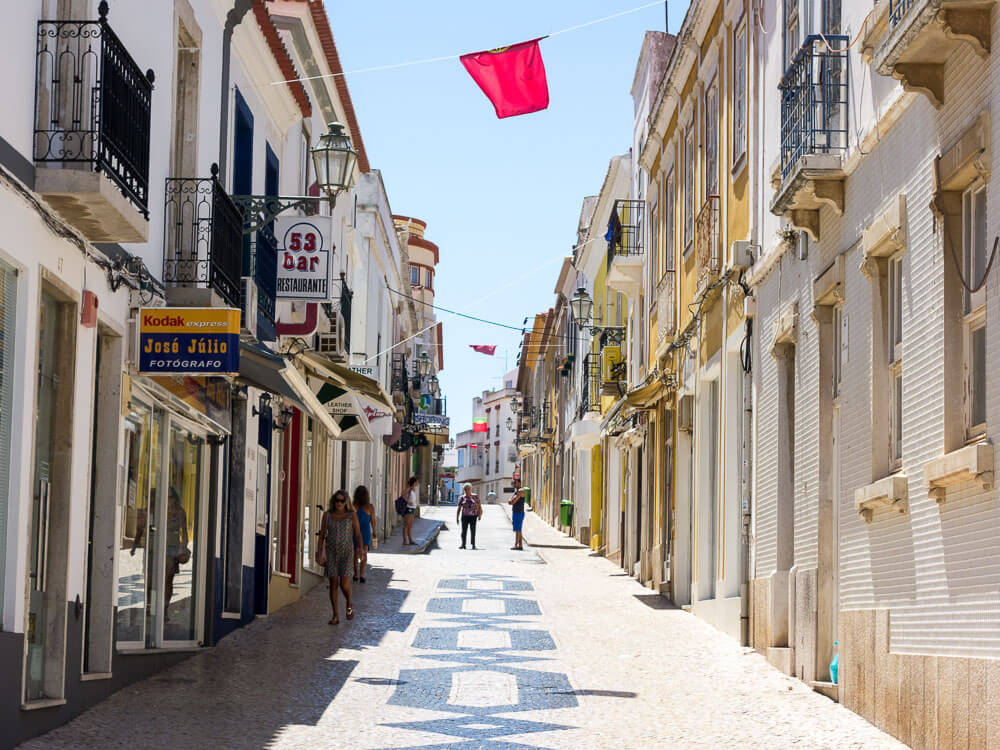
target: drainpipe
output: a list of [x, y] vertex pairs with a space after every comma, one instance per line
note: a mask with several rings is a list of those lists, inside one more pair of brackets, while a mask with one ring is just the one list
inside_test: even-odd
[[221, 84], [220, 143], [220, 151], [218, 160], [219, 170], [219, 181], [225, 184], [228, 148], [228, 126], [231, 46], [234, 31], [248, 11], [252, 8], [254, 0], [235, 0], [233, 8], [228, 11], [223, 32], [222, 51]]

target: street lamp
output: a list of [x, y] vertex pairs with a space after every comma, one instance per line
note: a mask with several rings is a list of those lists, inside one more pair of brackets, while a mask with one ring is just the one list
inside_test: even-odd
[[588, 325], [590, 321], [593, 307], [593, 302], [590, 296], [584, 287], [580, 285], [571, 299], [570, 305], [574, 321], [578, 327], [582, 328]]
[[321, 190], [331, 198], [331, 202], [340, 191], [349, 188], [357, 155], [349, 137], [344, 131], [343, 124], [331, 121], [328, 125], [328, 131], [320, 137], [319, 142], [310, 150], [316, 170], [316, 180]]
[[422, 378], [426, 377], [429, 375], [431, 368], [431, 362], [430, 358], [426, 352], [422, 352], [417, 359], [416, 365], [418, 374]]
[[593, 301], [589, 294], [584, 287], [579, 286], [570, 301], [570, 306], [573, 319], [580, 330], [589, 329], [591, 336], [602, 335], [602, 346], [612, 342], [623, 343], [625, 328], [621, 326], [603, 326], [593, 325], [591, 319], [593, 308]]
[[[316, 173], [316, 180], [319, 188], [328, 198], [332, 208], [338, 193], [351, 187], [357, 154], [341, 123], [330, 122], [326, 133], [321, 136], [316, 146], [310, 149]], [[317, 196], [239, 195], [230, 196], [243, 215], [243, 235], [249, 235], [267, 226], [281, 213], [292, 208], [316, 208], [321, 199]]]
[[513, 420], [511, 416], [506, 417], [506, 426], [509, 431], [513, 431]]

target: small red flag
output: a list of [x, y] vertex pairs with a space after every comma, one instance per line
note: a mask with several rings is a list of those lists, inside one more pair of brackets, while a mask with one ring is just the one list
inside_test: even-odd
[[494, 345], [470, 345], [470, 348], [479, 353], [488, 355], [493, 356], [497, 347]]
[[497, 118], [503, 118], [530, 113], [548, 108], [549, 98], [545, 70], [538, 43], [539, 38], [506, 47], [462, 55], [460, 61], [495, 107]]

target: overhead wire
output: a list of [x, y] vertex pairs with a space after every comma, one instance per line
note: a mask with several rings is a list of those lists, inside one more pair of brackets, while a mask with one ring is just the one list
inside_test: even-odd
[[[373, 72], [457, 59], [466, 53], [452, 54], [403, 62], [375, 66], [340, 72], [314, 75], [274, 81], [262, 85], [276, 85], [330, 78], [341, 77], [358, 73]], [[545, 35], [526, 36], [521, 38], [538, 40], [563, 34], [601, 23], [663, 4], [663, 0], [657, 0], [639, 6], [586, 22], [558, 30]], [[503, 48], [503, 44], [496, 48]]]

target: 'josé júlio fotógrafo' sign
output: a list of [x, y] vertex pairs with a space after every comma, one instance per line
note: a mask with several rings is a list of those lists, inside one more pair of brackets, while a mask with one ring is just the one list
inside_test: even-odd
[[229, 308], [141, 308], [139, 312], [138, 330], [139, 342], [139, 372], [146, 374], [239, 374], [240, 330], [240, 310]]

